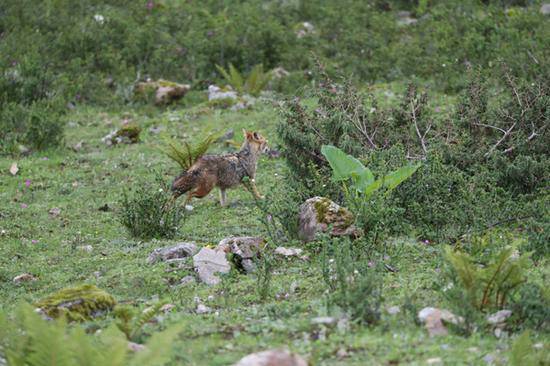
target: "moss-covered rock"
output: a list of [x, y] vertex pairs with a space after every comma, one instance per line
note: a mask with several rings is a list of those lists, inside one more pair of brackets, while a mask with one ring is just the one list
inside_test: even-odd
[[135, 88], [134, 93], [135, 97], [140, 100], [148, 101], [154, 96], [154, 103], [157, 105], [165, 105], [180, 99], [192, 88], [187, 84], [181, 84], [166, 80], [160, 79], [156, 81], [149, 81], [138, 83]]
[[118, 137], [122, 139], [126, 139], [131, 143], [135, 143], [139, 142], [139, 138], [141, 131], [141, 127], [136, 124], [132, 123], [131, 123], [121, 127], [116, 133], [116, 137]]
[[108, 293], [92, 285], [85, 284], [80, 286], [66, 288], [52, 294], [35, 304], [45, 315], [54, 318], [65, 316], [72, 321], [80, 321], [94, 318], [112, 310], [116, 304], [115, 299]]
[[330, 234], [334, 236], [348, 236], [357, 237], [362, 233], [354, 225], [355, 219], [354, 215], [347, 209], [340, 206], [328, 198], [322, 197], [314, 197], [309, 199], [300, 207], [299, 220], [299, 235], [302, 240], [306, 242], [314, 240], [317, 232], [325, 232], [331, 228]]
[[134, 123], [130, 123], [121, 127], [120, 129], [111, 131], [110, 133], [102, 138], [102, 140], [106, 145], [110, 146], [120, 144], [131, 144], [136, 143], [140, 141], [140, 134], [142, 130], [141, 127]]

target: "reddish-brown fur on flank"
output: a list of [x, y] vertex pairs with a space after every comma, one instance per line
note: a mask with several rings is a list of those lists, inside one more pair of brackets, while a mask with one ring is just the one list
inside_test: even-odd
[[207, 195], [216, 186], [220, 188], [221, 196], [220, 203], [225, 206], [225, 190], [240, 184], [246, 175], [250, 178], [253, 192], [256, 197], [260, 197], [254, 182], [258, 157], [266, 149], [267, 140], [257, 132], [252, 132], [244, 131], [245, 140], [239, 152], [234, 154], [218, 155], [206, 155], [198, 159], [188, 171], [184, 172], [174, 180], [172, 187], [174, 194], [174, 199], [187, 192], [187, 203], [194, 197], [201, 198]]

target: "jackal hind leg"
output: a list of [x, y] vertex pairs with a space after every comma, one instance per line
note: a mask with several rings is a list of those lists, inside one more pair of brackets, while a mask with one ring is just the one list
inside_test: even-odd
[[227, 205], [227, 197], [226, 190], [221, 188], [220, 189], [220, 204], [223, 208], [224, 207]]
[[202, 198], [209, 194], [211, 190], [212, 190], [214, 186], [213, 182], [205, 181], [195, 189], [191, 191], [187, 194], [187, 199], [185, 203], [186, 204], [190, 203], [192, 198], [194, 197], [198, 198]]

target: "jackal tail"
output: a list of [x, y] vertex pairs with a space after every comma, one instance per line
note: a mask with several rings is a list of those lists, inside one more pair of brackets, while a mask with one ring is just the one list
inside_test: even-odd
[[200, 172], [196, 170], [192, 171], [185, 171], [177, 177], [174, 180], [171, 188], [174, 195], [179, 196], [187, 192], [196, 186], [198, 176], [199, 176]]

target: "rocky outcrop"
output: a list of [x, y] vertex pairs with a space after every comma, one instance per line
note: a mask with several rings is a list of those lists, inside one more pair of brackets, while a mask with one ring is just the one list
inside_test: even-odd
[[225, 253], [229, 253], [233, 254], [233, 260], [237, 268], [242, 268], [247, 273], [252, 273], [255, 269], [254, 259], [260, 255], [260, 250], [262, 249], [265, 242], [263, 238], [259, 237], [250, 237], [229, 237], [220, 241], [216, 249], [217, 251], [221, 251]]
[[160, 261], [170, 261], [187, 258], [195, 255], [198, 251], [196, 244], [192, 242], [183, 242], [175, 245], [156, 249], [152, 252], [147, 259], [147, 264], [153, 264]]

